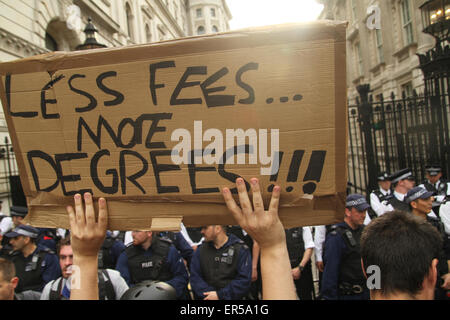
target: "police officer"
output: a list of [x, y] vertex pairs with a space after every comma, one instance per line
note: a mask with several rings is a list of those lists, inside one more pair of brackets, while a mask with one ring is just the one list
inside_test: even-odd
[[405, 197], [408, 191], [412, 189], [415, 185], [415, 178], [412, 174], [412, 171], [408, 168], [397, 171], [391, 177], [391, 181], [394, 186], [393, 196], [388, 199], [388, 203], [391, 207], [389, 211], [395, 210], [399, 210], [407, 212], [409, 211], [409, 206], [404, 200]]
[[363, 195], [355, 194], [347, 195], [344, 222], [335, 225], [326, 236], [324, 251], [324, 270], [322, 279], [321, 294], [322, 298], [328, 300], [364, 300], [369, 299], [369, 293], [366, 284], [366, 280], [361, 266], [360, 245], [360, 239], [363, 228], [367, 209], [370, 207]]
[[[59, 262], [62, 273], [62, 276], [55, 280], [49, 282], [43, 289], [40, 299], [43, 300], [70, 300], [71, 285], [72, 281], [71, 277], [73, 270], [73, 252], [70, 238], [66, 238], [61, 240], [58, 246], [58, 250]], [[118, 271], [110, 269], [98, 269], [99, 300], [119, 300], [122, 296], [129, 288], [124, 279], [120, 275]]]
[[421, 184], [419, 186], [424, 188], [429, 191], [433, 192], [434, 198], [435, 196], [435, 201], [433, 201], [433, 207], [432, 209], [437, 218], [439, 215], [440, 206], [445, 203], [447, 198], [447, 194], [449, 190], [449, 184], [442, 179], [442, 168], [438, 165], [429, 165], [425, 167], [426, 173], [426, 180]]
[[186, 290], [188, 282], [188, 274], [182, 258], [178, 251], [168, 239], [158, 237], [157, 235], [149, 231], [132, 231], [133, 242], [129, 244], [119, 257], [116, 268], [129, 285], [131, 286], [146, 280], [156, 280], [166, 282], [176, 289], [178, 299], [182, 299], [186, 297], [187, 292]]
[[47, 249], [39, 249], [36, 244], [35, 241], [39, 233], [37, 229], [31, 226], [21, 224], [12, 231], [4, 235], [9, 238], [14, 251], [11, 259], [14, 263], [19, 282], [15, 292], [21, 292], [27, 290], [41, 291], [46, 283], [59, 277], [61, 273], [57, 257], [54, 253]]
[[287, 247], [295, 285], [297, 290], [297, 294], [300, 300], [313, 300], [314, 296], [313, 280], [312, 277], [311, 258], [315, 246], [312, 238], [312, 234], [309, 227], [297, 227], [285, 230]]
[[448, 299], [445, 292], [450, 290], [450, 275], [449, 271], [450, 259], [450, 240], [445, 231], [442, 222], [435, 218], [429, 216], [428, 214], [431, 210], [434, 199], [433, 195], [434, 191], [428, 191], [421, 187], [415, 187], [408, 192], [405, 200], [410, 206], [412, 214], [421, 218], [427, 221], [437, 229], [441, 235], [443, 240], [443, 247], [439, 258], [438, 259], [438, 274], [437, 289], [435, 295], [435, 299]]
[[199, 248], [195, 251], [192, 261], [190, 270], [191, 278], [190, 282], [196, 299], [207, 300], [237, 300], [241, 299], [247, 295], [250, 289], [252, 272], [252, 265], [250, 251], [243, 241], [238, 238], [233, 234], [227, 235], [226, 226], [216, 225], [211, 225], [203, 227], [201, 231], [204, 237], [204, 241]]
[[389, 198], [392, 194], [390, 187], [391, 187], [390, 175], [386, 172], [381, 172], [377, 177], [379, 188], [374, 190], [370, 193], [370, 206], [368, 213], [372, 220], [379, 216], [389, 211], [392, 211], [392, 207], [388, 205]]
[[168, 239], [170, 240], [186, 262], [188, 267], [189, 268], [194, 251], [191, 245], [187, 242], [185, 238], [181, 232], [176, 232], [166, 231], [164, 232], [160, 232], [158, 235], [159, 237]]
[[107, 230], [105, 239], [99, 251], [98, 258], [98, 269], [115, 269], [118, 259], [120, 255], [126, 248], [122, 241], [113, 236], [113, 232]]

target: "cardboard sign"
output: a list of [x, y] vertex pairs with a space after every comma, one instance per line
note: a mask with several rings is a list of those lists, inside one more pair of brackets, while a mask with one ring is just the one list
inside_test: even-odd
[[69, 228], [65, 205], [72, 204], [74, 193], [91, 192], [95, 198], [106, 197], [109, 210], [109, 230], [158, 230], [177, 229], [181, 220], [188, 226], [200, 226], [210, 224], [236, 224], [223, 201], [221, 189], [226, 186], [233, 188], [235, 179], [240, 176], [247, 181], [253, 177], [259, 177], [264, 193], [264, 201], [268, 204], [273, 186], [277, 184], [281, 186], [280, 218], [286, 227], [335, 223], [342, 220], [346, 187], [347, 132], [345, 30], [347, 24], [335, 22], [317, 22], [313, 23], [274, 26], [130, 47], [72, 52], [56, 52], [7, 63], [0, 65], [2, 103], [20, 170], [21, 181], [29, 206], [28, 220], [33, 226]]

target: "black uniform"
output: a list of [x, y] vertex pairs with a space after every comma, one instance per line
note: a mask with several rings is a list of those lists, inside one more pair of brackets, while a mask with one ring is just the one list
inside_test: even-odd
[[432, 205], [432, 209], [438, 218], [439, 214], [440, 206], [446, 200], [448, 189], [448, 183], [444, 181], [439, 180], [436, 184], [432, 184], [427, 180], [422, 183], [422, 184], [426, 190], [434, 193], [434, 196], [444, 196], [444, 201], [442, 202], [438, 201], [437, 197]]
[[436, 284], [435, 297], [436, 300], [446, 300], [450, 299], [446, 296], [446, 291], [441, 288], [442, 282], [440, 281], [442, 276], [449, 273], [448, 265], [447, 261], [450, 260], [450, 238], [445, 232], [444, 226], [441, 221], [431, 217], [427, 216], [427, 221], [433, 225], [438, 231], [441, 235], [443, 240], [443, 247], [440, 253], [439, 257], [439, 261], [437, 266], [438, 274], [438, 280]]
[[[303, 238], [303, 229], [304, 228], [300, 227], [285, 230], [286, 235], [286, 239], [289, 257], [291, 265], [291, 269], [298, 267], [302, 259], [305, 252], [305, 244]], [[313, 282], [312, 275], [311, 261], [308, 261], [301, 272], [300, 279], [294, 281], [297, 291], [300, 300], [312, 300], [314, 296]]]

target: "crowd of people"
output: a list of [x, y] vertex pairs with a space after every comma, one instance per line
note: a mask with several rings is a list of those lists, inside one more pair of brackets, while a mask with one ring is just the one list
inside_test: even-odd
[[[107, 203], [102, 197], [98, 201], [98, 216], [96, 220], [92, 196], [88, 193], [74, 196], [74, 205], [67, 208], [71, 230], [58, 230], [35, 228], [23, 223], [27, 208], [11, 207], [11, 217], [3, 218], [0, 225], [2, 244], [0, 251], [0, 299], [50, 300], [83, 299], [117, 300], [122, 299], [236, 300], [245, 299], [355, 300], [382, 299], [449, 299], [450, 285], [450, 229], [448, 225], [449, 212], [446, 201], [450, 194], [450, 184], [441, 180], [441, 168], [429, 165], [425, 182], [417, 187], [410, 169], [404, 169], [391, 175], [385, 172], [380, 173], [378, 179], [380, 188], [366, 197], [360, 194], [349, 194], [346, 199], [343, 222], [333, 225], [285, 229], [278, 217], [278, 207], [281, 191], [279, 186], [274, 186], [269, 208], [264, 208], [258, 179], [250, 179], [250, 194], [242, 177], [236, 180], [239, 201], [238, 205], [227, 187], [222, 190], [224, 201], [239, 226], [210, 225], [199, 228], [186, 228], [181, 224], [181, 232], [121, 231], [107, 231]], [[319, 272], [319, 291], [314, 290], [313, 271], [316, 267]], [[312, 266], [313, 254], [316, 266]]]

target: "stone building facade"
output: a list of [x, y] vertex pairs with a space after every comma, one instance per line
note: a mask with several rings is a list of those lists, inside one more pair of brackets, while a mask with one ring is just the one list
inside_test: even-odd
[[[72, 51], [85, 41], [84, 29], [90, 17], [97, 30], [96, 38], [99, 43], [112, 47], [149, 43], [210, 33], [228, 31], [232, 16], [225, 0], [0, 0], [0, 63], [53, 51]], [[0, 108], [0, 200], [3, 200], [3, 212], [8, 214], [11, 203], [11, 187], [8, 176], [18, 174], [11, 145], [7, 127], [2, 108]]]
[[373, 96], [376, 101], [381, 93], [385, 97], [389, 97], [392, 91], [398, 96], [404, 92], [407, 96], [411, 95], [413, 89], [423, 89], [423, 75], [419, 67], [419, 60], [416, 53], [424, 53], [434, 46], [434, 38], [422, 32], [423, 28], [420, 6], [426, 1], [422, 0], [318, 0], [325, 5], [319, 19], [341, 20], [348, 21], [347, 38], [347, 81], [349, 102], [354, 103], [354, 98], [358, 96], [356, 87], [361, 84], [370, 84]]

